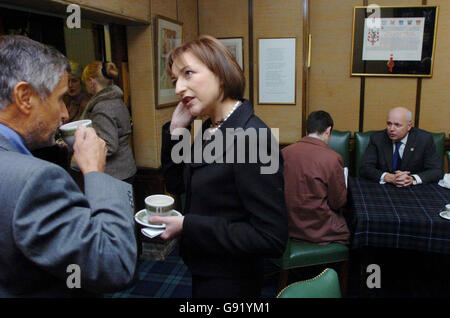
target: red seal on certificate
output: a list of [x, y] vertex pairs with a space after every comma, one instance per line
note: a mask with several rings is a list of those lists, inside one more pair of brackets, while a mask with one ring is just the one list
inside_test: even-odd
[[392, 73], [393, 69], [393, 68], [395, 65], [393, 58], [393, 54], [390, 55], [390, 59], [387, 63], [387, 67], [388, 66], [390, 72]]

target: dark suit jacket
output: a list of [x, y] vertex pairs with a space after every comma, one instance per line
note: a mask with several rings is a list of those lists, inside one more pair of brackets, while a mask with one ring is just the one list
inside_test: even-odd
[[[404, 171], [410, 171], [410, 173], [419, 175], [423, 183], [428, 183], [437, 182], [442, 176], [442, 169], [440, 160], [431, 134], [423, 130], [412, 127], [409, 133], [399, 170]], [[386, 130], [382, 130], [372, 134], [360, 167], [360, 176], [376, 181], [379, 181], [383, 172], [393, 172], [393, 146], [392, 141], [389, 137]]]
[[339, 154], [329, 148], [326, 143], [318, 139], [306, 136], [296, 143], [283, 148], [285, 191], [286, 202], [289, 218], [289, 227], [290, 237], [304, 241], [320, 244], [328, 244], [334, 242], [349, 244], [349, 231], [343, 214], [340, 210], [347, 203], [347, 189], [345, 183], [343, 160]]
[[[171, 150], [177, 141], [170, 140], [169, 122], [163, 128], [162, 164], [168, 193], [181, 193], [186, 190], [185, 216], [181, 241], [181, 252], [185, 262], [193, 275], [216, 277], [254, 277], [263, 270], [263, 257], [280, 257], [284, 251], [288, 236], [287, 216], [284, 198], [282, 160], [279, 150], [276, 154], [279, 161], [279, 168], [275, 174], [261, 174], [260, 169], [263, 165], [258, 155], [257, 163], [248, 163], [250, 151], [259, 151], [256, 147], [251, 149], [247, 139], [245, 150], [246, 163], [226, 163], [225, 157], [230, 148], [224, 147], [222, 152], [215, 153], [217, 158], [222, 157], [225, 163], [211, 162], [176, 164], [171, 160]], [[225, 128], [268, 128], [267, 140], [269, 149], [272, 136], [269, 129], [254, 113], [251, 104], [245, 100], [224, 123], [220, 129], [225, 134]], [[236, 140], [231, 139], [234, 147], [234, 160], [236, 160], [237, 149]], [[203, 126], [204, 130], [211, 123], [208, 119]], [[213, 141], [203, 143], [203, 149]], [[258, 145], [262, 140], [258, 137]]]
[[[64, 297], [88, 295], [82, 292], [100, 293], [116, 291], [124, 288], [133, 280], [137, 259], [137, 249], [134, 230], [132, 189], [130, 185], [98, 171], [89, 173], [84, 178], [86, 195], [81, 192], [68, 173], [60, 167], [29, 155], [21, 154], [0, 134], [0, 297]], [[81, 274], [81, 289], [69, 289], [66, 284], [72, 271], [66, 272], [71, 264], [79, 265]]]

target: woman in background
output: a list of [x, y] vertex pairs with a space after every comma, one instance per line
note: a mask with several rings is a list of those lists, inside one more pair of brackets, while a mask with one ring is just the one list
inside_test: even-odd
[[123, 93], [121, 89], [115, 85], [113, 80], [118, 77], [118, 70], [114, 63], [110, 62], [103, 63], [99, 61], [94, 61], [85, 67], [82, 76], [82, 80], [85, 85], [88, 92], [93, 95], [82, 115], [82, 119], [91, 119], [94, 128], [98, 136], [104, 140], [108, 149], [105, 173], [124, 181], [132, 184], [137, 170], [130, 143], [130, 137], [132, 133], [131, 122], [129, 111], [123, 101]]
[[69, 89], [64, 97], [64, 101], [66, 105], [69, 117], [65, 122], [70, 122], [74, 121], [79, 120], [82, 115], [85, 108], [91, 96], [86, 93], [83, 89], [81, 81], [82, 73], [83, 69], [79, 63], [70, 60], [71, 69], [71, 73], [69, 75], [69, 80], [68, 85]]
[[[192, 275], [192, 297], [225, 298], [260, 297], [263, 279], [263, 258], [268, 257], [280, 257], [284, 251], [288, 236], [287, 216], [285, 207], [281, 156], [275, 151], [280, 169], [271, 174], [261, 174], [261, 159], [248, 162], [249, 153], [258, 149], [246, 142], [243, 156], [248, 160], [243, 163], [229, 162], [226, 155], [228, 148], [223, 147], [223, 153], [214, 153], [222, 159], [211, 162], [175, 163], [172, 157], [172, 150], [178, 141], [172, 140], [171, 136], [183, 134], [195, 118], [204, 115], [210, 118], [204, 122], [202, 133], [207, 130], [212, 138], [202, 143], [202, 152], [215, 139], [225, 135], [226, 129], [266, 129], [267, 135], [256, 137], [266, 139], [267, 151], [270, 155], [273, 137], [268, 128], [254, 113], [252, 106], [248, 100], [243, 99], [245, 80], [243, 73], [231, 53], [214, 37], [204, 36], [176, 48], [169, 54], [167, 68], [180, 101], [173, 113], [171, 121], [163, 126], [161, 159], [167, 191], [174, 194], [187, 193], [183, 216], [165, 217], [150, 217], [149, 222], [166, 223], [166, 229], [161, 238], [168, 239], [181, 235], [180, 252]], [[238, 149], [234, 138], [234, 149]]]

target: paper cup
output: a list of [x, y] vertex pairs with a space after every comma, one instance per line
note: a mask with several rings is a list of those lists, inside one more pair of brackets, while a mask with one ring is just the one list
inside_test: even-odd
[[74, 140], [75, 142], [75, 137], [74, 135], [76, 130], [79, 125], [81, 125], [85, 127], [92, 127], [92, 122], [89, 118], [84, 120], [80, 120], [68, 123], [61, 126], [59, 128], [62, 137], [66, 144], [71, 148], [73, 148]]

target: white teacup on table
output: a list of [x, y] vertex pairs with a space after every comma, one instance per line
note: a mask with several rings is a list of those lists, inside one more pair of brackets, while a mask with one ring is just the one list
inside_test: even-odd
[[446, 204], [445, 206], [445, 210], [439, 213], [440, 216], [447, 219], [450, 219], [450, 204]]
[[60, 132], [63, 139], [66, 144], [72, 149], [73, 149], [73, 145], [75, 140], [75, 132], [78, 126], [81, 125], [85, 127], [92, 127], [92, 121], [89, 119], [83, 119], [85, 120], [80, 120], [72, 122], [70, 122], [59, 127]]

